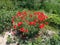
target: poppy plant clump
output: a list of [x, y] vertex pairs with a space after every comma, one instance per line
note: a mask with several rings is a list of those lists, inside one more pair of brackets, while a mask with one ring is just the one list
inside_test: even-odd
[[45, 26], [46, 25], [49, 23], [45, 21], [47, 20], [48, 16], [47, 16], [42, 12], [32, 12], [32, 13], [28, 11], [29, 12], [24, 11], [20, 12], [19, 10], [16, 15], [12, 17], [12, 21], [13, 29], [16, 29], [14, 30], [21, 32], [19, 33], [23, 33], [19, 35], [21, 35], [24, 34], [28, 36], [31, 36], [32, 33], [32, 35], [39, 34], [37, 33], [41, 30], [39, 29], [43, 29]]

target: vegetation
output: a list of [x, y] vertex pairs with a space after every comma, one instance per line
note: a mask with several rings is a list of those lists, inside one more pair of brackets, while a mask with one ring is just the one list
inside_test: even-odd
[[[60, 0], [0, 0], [0, 34], [4, 32], [5, 31], [7, 31], [13, 29], [13, 26], [11, 20], [12, 22], [12, 17], [16, 15], [18, 11], [23, 12], [24, 11], [28, 12], [29, 11], [32, 13], [36, 11], [36, 12], [41, 11], [39, 12], [44, 12], [44, 15], [45, 13], [48, 17], [48, 19], [46, 20], [48, 23], [48, 25], [44, 27], [46, 28], [42, 29], [42, 31], [40, 31], [44, 33], [42, 34], [41, 34], [42, 36], [41, 38], [41, 36], [34, 40], [32, 38], [33, 41], [32, 42], [28, 40], [27, 41], [27, 45], [60, 45], [60, 37], [59, 39], [60, 35]], [[47, 30], [50, 30], [51, 32], [51, 30], [55, 32], [56, 32], [56, 34], [49, 38], [50, 37], [45, 37], [48, 38], [44, 41], [46, 42], [42, 41], [42, 38], [44, 36], [48, 36], [44, 34], [46, 33]], [[8, 38], [8, 42], [11, 42], [10, 38], [9, 40]], [[20, 41], [21, 39], [18, 41], [21, 43]], [[44, 29], [45, 30], [45, 32], [43, 31]], [[27, 27], [26, 26], [26, 28], [27, 28]]]

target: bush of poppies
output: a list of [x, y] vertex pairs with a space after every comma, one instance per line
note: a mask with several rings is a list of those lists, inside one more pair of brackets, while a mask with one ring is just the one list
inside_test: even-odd
[[46, 25], [49, 23], [46, 21], [48, 17], [47, 15], [46, 15], [42, 12], [37, 11], [33, 12], [27, 11], [28, 12], [24, 11], [21, 11], [23, 12], [18, 11], [15, 16], [12, 17], [12, 23], [13, 27], [12, 25], [14, 34], [18, 36], [22, 37], [26, 38], [25, 37], [29, 38], [33, 37], [39, 33], [40, 29], [43, 29], [45, 26]]

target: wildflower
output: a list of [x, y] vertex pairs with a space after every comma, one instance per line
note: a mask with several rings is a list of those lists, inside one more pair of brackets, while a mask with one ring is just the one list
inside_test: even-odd
[[46, 25], [42, 24], [38, 27], [41, 29], [45, 27], [44, 26]]
[[21, 16], [21, 12], [18, 11], [17, 14], [17, 16]]
[[37, 23], [33, 21], [34, 22], [29, 22], [29, 25], [35, 25]]
[[15, 25], [13, 27], [15, 30], [17, 26]]
[[19, 26], [23, 24], [22, 22], [19, 22], [18, 25]]
[[41, 21], [44, 21], [45, 19], [45, 15], [38, 15], [38, 19]]
[[24, 28], [20, 28], [21, 33], [22, 32], [25, 32], [25, 29]]

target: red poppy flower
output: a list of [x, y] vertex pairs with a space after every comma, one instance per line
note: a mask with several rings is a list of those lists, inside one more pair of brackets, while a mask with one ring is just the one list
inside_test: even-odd
[[44, 21], [45, 19], [45, 15], [38, 15], [38, 19], [41, 21]]
[[44, 13], [40, 12], [36, 12], [36, 15], [38, 15], [38, 19], [41, 21], [43, 21], [47, 18], [48, 18]]
[[21, 12], [18, 11], [17, 14], [17, 16], [21, 16]]
[[35, 25], [37, 23], [33, 21], [34, 22], [29, 22], [29, 25]]
[[17, 26], [15, 25], [13, 27], [15, 30]]
[[20, 22], [19, 21], [18, 26], [20, 26], [24, 23]]
[[20, 28], [21, 33], [22, 32], [25, 32], [25, 29], [24, 28]]
[[46, 25], [42, 24], [38, 27], [41, 29], [45, 27], [44, 26]]

